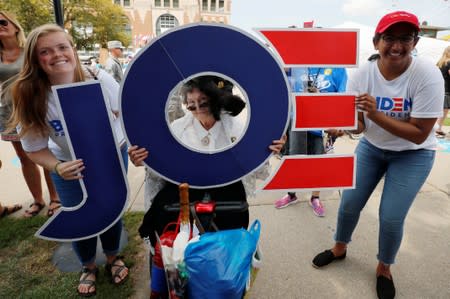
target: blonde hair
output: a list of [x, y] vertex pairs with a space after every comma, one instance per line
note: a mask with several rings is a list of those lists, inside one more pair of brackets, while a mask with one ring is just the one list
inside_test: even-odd
[[437, 65], [440, 69], [441, 68], [445, 65], [450, 61], [450, 46], [447, 46], [442, 55], [440, 59], [438, 60]]
[[[24, 31], [22, 27], [17, 20], [14, 15], [5, 11], [0, 11], [0, 14], [4, 17], [15, 26], [18, 31], [16, 33], [16, 38], [18, 45], [19, 48], [24, 48], [26, 41], [26, 39]], [[2, 52], [3, 46], [1, 40], [0, 43], [0, 52]]]
[[74, 72], [74, 82], [84, 81], [85, 77], [71, 36], [60, 27], [54, 24], [47, 24], [38, 27], [31, 31], [27, 39], [24, 50], [24, 63], [16, 81], [12, 85], [13, 111], [7, 128], [12, 129], [20, 124], [21, 130], [20, 135], [22, 136], [32, 131], [43, 136], [49, 132], [49, 128], [46, 119], [48, 100], [48, 94], [51, 89], [51, 84], [46, 73], [40, 66], [36, 49], [38, 39], [44, 36], [55, 33], [63, 33], [66, 37], [73, 49], [76, 65]]

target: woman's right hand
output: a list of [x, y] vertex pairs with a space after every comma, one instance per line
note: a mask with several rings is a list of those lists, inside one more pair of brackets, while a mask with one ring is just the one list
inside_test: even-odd
[[129, 147], [128, 152], [129, 157], [132, 163], [136, 166], [142, 166], [144, 165], [143, 162], [148, 156], [148, 151], [144, 148], [140, 148], [136, 145], [132, 145], [134, 146]]

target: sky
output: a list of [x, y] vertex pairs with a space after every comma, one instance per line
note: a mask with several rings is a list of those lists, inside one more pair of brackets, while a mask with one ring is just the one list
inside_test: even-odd
[[[405, 10], [417, 15], [420, 23], [427, 21], [428, 25], [444, 27], [450, 27], [450, 0], [312, 0], [308, 1], [304, 0], [232, 0], [230, 24], [253, 34], [252, 28], [281, 28], [295, 25], [298, 27], [303, 27], [303, 22], [310, 21], [314, 21], [314, 26], [324, 27], [324, 28], [337, 26], [345, 22], [353, 22], [362, 24], [371, 27], [375, 27], [380, 18], [385, 14], [397, 10]], [[450, 30], [438, 33], [438, 37], [444, 35], [450, 34]]]

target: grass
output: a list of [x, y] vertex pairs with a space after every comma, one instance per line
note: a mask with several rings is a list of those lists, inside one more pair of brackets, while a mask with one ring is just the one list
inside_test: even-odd
[[[36, 238], [34, 234], [44, 223], [48, 218], [41, 216], [37, 216], [30, 219], [7, 217], [0, 220], [0, 298], [79, 298], [76, 291], [80, 273], [65, 273], [58, 270], [51, 262], [52, 256], [58, 245], [57, 242], [44, 240]], [[122, 253], [125, 257], [125, 261], [130, 270], [130, 277], [124, 284], [119, 287], [112, 284], [104, 275], [104, 270], [101, 266], [99, 278], [97, 282], [97, 298], [130, 298], [135, 292], [135, 285], [140, 273], [133, 270], [141, 267], [135, 267], [142, 258], [142, 241], [138, 233], [138, 229], [143, 217], [143, 212], [131, 212], [124, 215], [124, 224], [128, 234], [128, 244]]]
[[444, 125], [446, 126], [450, 126], [450, 117], [447, 117], [444, 121]]

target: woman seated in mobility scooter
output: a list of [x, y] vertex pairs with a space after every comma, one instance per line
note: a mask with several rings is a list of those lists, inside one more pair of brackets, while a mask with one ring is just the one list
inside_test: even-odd
[[[245, 107], [246, 103], [238, 96], [231, 93], [233, 85], [228, 81], [216, 76], [200, 76], [190, 80], [182, 86], [181, 91], [182, 100], [187, 112], [184, 116], [172, 122], [170, 126], [173, 134], [186, 146], [207, 152], [221, 149], [230, 145], [237, 140], [244, 130], [245, 123], [241, 117], [237, 117]], [[146, 207], [150, 206], [144, 218], [140, 231], [141, 237], [149, 239], [152, 247], [156, 244], [155, 230], [160, 236], [168, 223], [177, 221], [179, 211], [168, 211], [163, 207], [179, 202], [179, 190], [177, 185], [166, 181], [150, 170], [146, 168], [145, 191]], [[256, 178], [265, 179], [269, 173], [267, 163], [264, 166], [248, 175], [241, 180], [225, 186], [206, 189], [189, 189], [189, 202], [201, 201], [206, 198], [210, 198], [217, 202], [225, 202], [230, 201], [243, 203], [243, 206], [247, 207], [247, 194], [252, 195], [255, 190], [255, 182]], [[216, 211], [214, 221], [219, 230], [242, 228], [247, 228], [249, 221], [249, 213], [247, 208], [236, 211]], [[130, 159], [135, 166], [142, 166], [144, 161], [151, 153], [151, 149], [141, 148], [137, 145], [132, 145], [128, 151]], [[285, 142], [284, 135], [281, 139], [273, 141], [269, 148], [274, 153], [279, 153]]]

